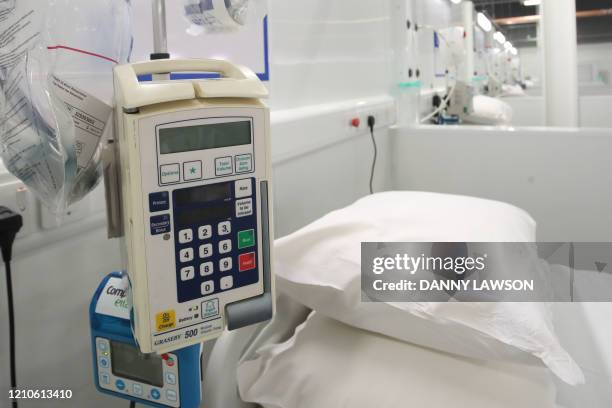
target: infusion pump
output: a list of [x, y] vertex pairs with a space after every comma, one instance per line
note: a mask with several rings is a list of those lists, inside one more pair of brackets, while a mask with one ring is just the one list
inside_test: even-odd
[[[118, 205], [109, 209], [110, 222], [121, 226], [125, 266], [129, 277], [134, 337], [142, 353], [171, 351], [217, 337], [227, 326], [230, 330], [270, 319], [273, 311], [271, 256], [272, 225], [271, 202], [271, 166], [269, 128], [269, 110], [260, 99], [267, 96], [267, 90], [251, 71], [225, 61], [209, 60], [158, 60], [117, 66], [114, 71], [116, 101], [117, 167]], [[219, 72], [222, 78], [145, 82], [138, 81], [139, 75], [181, 72]]]

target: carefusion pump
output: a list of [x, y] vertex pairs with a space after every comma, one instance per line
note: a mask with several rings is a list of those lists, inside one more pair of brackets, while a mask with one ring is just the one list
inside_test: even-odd
[[[260, 100], [268, 95], [265, 87], [250, 69], [217, 60], [158, 60], [118, 66], [114, 69], [117, 124], [117, 192], [107, 186], [107, 194], [121, 197], [109, 206], [110, 225], [122, 227], [124, 257], [130, 284], [133, 335], [142, 353], [165, 353], [216, 338], [226, 327], [231, 330], [270, 319], [273, 312], [271, 253], [272, 218], [271, 209], [271, 162], [269, 128], [269, 110]], [[139, 76], [165, 74], [171, 72], [203, 72], [220, 74], [221, 78], [140, 82]]]
[[167, 353], [159, 354], [154, 353], [146, 354], [141, 353], [133, 337], [130, 321], [130, 312], [128, 299], [129, 287], [127, 275], [117, 272], [113, 272], [104, 278], [95, 292], [90, 305], [90, 319], [94, 374], [94, 382], [98, 390], [103, 393], [154, 407], [193, 408], [199, 407], [202, 399], [200, 382], [201, 378], [200, 358], [201, 354], [201, 345], [193, 345]]

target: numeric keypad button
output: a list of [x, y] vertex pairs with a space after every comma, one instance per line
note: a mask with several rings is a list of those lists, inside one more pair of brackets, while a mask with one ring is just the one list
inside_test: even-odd
[[206, 281], [201, 284], [201, 294], [203, 295], [207, 295], [213, 293], [214, 291], [215, 286], [214, 285], [214, 281]]
[[178, 237], [179, 243], [182, 244], [189, 243], [193, 241], [193, 233], [192, 229], [184, 229], [180, 231], [179, 230]]
[[198, 237], [201, 241], [202, 240], [208, 239], [212, 237], [212, 226], [210, 225], [203, 225], [205, 226], [200, 226], [198, 229]]
[[203, 276], [209, 276], [213, 274], [214, 272], [214, 267], [213, 262], [206, 262], [201, 264], [200, 265], [200, 275]]
[[193, 279], [195, 276], [195, 270], [193, 266], [190, 266], [186, 267], [182, 267], [180, 271], [180, 275], [181, 281], [187, 281]]
[[200, 245], [199, 250], [199, 257], [202, 258], [207, 258], [212, 256], [213, 255], [213, 251], [212, 244], [208, 243], [210, 244], [206, 244]]
[[222, 236], [227, 235], [231, 233], [231, 222], [229, 221], [225, 221], [218, 224], [218, 235]]
[[231, 270], [232, 268], [232, 259], [231, 257], [227, 257], [222, 259], [219, 261], [219, 268], [221, 272], [225, 272]]
[[226, 276], [220, 279], [220, 286], [221, 290], [227, 290], [232, 288], [233, 286], [233, 278], [230, 274], [230, 276]]
[[228, 253], [232, 251], [232, 241], [229, 239], [218, 242], [220, 243], [219, 244], [219, 252], [220, 254], [224, 254]]
[[183, 263], [191, 261], [194, 259], [194, 252], [193, 248], [184, 248], [179, 251], [179, 259], [181, 263]]

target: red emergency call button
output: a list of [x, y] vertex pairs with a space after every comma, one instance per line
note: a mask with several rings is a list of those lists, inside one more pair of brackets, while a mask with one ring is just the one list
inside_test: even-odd
[[255, 252], [250, 252], [252, 253], [247, 253], [239, 255], [239, 271], [241, 272], [254, 269], [256, 267], [255, 258]]

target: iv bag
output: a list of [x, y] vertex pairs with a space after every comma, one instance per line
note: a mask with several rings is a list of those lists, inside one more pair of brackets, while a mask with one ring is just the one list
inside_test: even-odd
[[100, 150], [105, 135], [112, 130], [111, 106], [113, 91], [112, 69], [115, 64], [127, 62], [131, 47], [131, 24], [129, 0], [57, 0], [50, 2], [35, 0], [0, 1], [0, 79], [0, 154], [7, 169], [26, 184], [51, 211], [61, 215], [67, 206], [78, 201], [94, 188], [101, 178]]
[[198, 35], [204, 32], [234, 31], [245, 25], [247, 18], [249, 0], [183, 0], [185, 16], [192, 25], [187, 31], [190, 35]]

